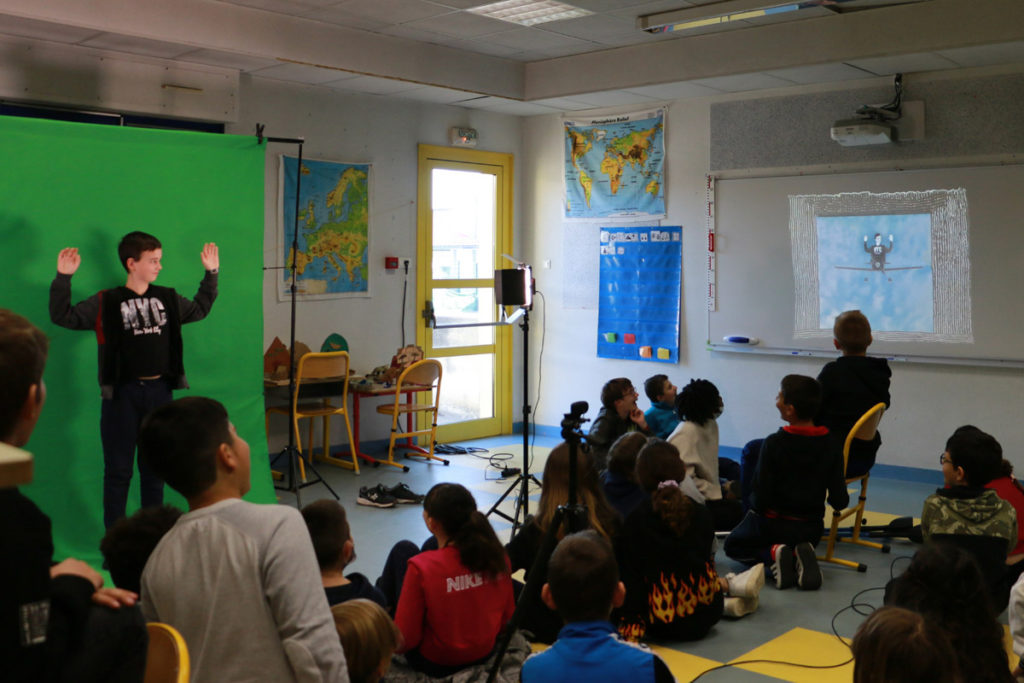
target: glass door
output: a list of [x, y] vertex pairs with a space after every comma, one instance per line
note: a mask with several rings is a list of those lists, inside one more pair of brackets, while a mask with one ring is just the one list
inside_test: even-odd
[[[417, 298], [419, 310], [432, 309], [437, 326], [495, 323], [499, 311], [494, 302], [493, 271], [504, 266], [502, 254], [511, 252], [512, 155], [421, 145], [419, 151]], [[438, 441], [453, 441], [511, 432], [510, 328], [483, 325], [441, 329], [429, 328], [421, 314], [417, 326], [417, 339], [428, 357], [440, 359], [443, 369]]]

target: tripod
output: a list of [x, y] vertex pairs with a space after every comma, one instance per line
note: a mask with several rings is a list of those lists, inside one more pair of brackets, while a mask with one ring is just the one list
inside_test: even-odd
[[567, 533], [574, 533], [587, 527], [587, 510], [585, 506], [577, 503], [577, 489], [578, 475], [577, 462], [579, 446], [583, 438], [580, 425], [588, 419], [582, 417], [589, 409], [586, 401], [572, 403], [569, 413], [563, 415], [561, 436], [569, 448], [568, 503], [558, 507], [542, 540], [537, 554], [527, 575], [527, 580], [518, 600], [513, 614], [501, 635], [495, 650], [494, 661], [486, 682], [493, 683], [513, 635], [520, 622], [526, 604], [540, 600], [541, 589], [547, 574], [545, 570], [550, 557], [554, 551], [560, 531], [564, 523]]
[[291, 251], [290, 318], [290, 356], [288, 393], [289, 415], [288, 444], [276, 455], [270, 459], [271, 467], [282, 458], [287, 458], [287, 467], [283, 480], [284, 486], [274, 485], [275, 490], [292, 492], [295, 496], [297, 507], [301, 507], [301, 489], [321, 482], [336, 500], [340, 497], [327, 483], [316, 468], [311, 457], [305, 464], [313, 473], [314, 477], [299, 483], [298, 471], [299, 461], [302, 456], [296, 446], [295, 421], [296, 369], [295, 346], [296, 318], [296, 260], [298, 249], [298, 219], [300, 207], [301, 172], [302, 166], [304, 140], [300, 138], [291, 138], [263, 137], [263, 124], [257, 124], [257, 135], [260, 145], [265, 140], [269, 142], [298, 144], [298, 151], [295, 195], [295, 219]]
[[[512, 535], [515, 535], [520, 523], [520, 512], [524, 523], [528, 514], [529, 496], [529, 486], [531, 482], [539, 487], [540, 483], [534, 475], [529, 472], [530, 457], [529, 452], [529, 434], [530, 416], [532, 409], [529, 403], [528, 384], [528, 348], [529, 310], [523, 307], [523, 316], [519, 326], [523, 332], [523, 369], [522, 373], [523, 393], [522, 420], [523, 430], [523, 465], [520, 473], [485, 515], [488, 516], [495, 514], [512, 523]], [[518, 488], [521, 489], [516, 500], [514, 512], [512, 517], [498, 509], [502, 502]]]

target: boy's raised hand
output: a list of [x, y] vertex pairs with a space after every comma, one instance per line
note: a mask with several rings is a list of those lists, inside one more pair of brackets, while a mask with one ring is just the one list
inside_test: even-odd
[[205, 243], [201, 255], [201, 260], [204, 267], [207, 271], [217, 270], [219, 267], [219, 259], [218, 248], [215, 243]]
[[64, 248], [58, 253], [57, 267], [58, 273], [66, 275], [71, 275], [75, 273], [80, 265], [81, 259], [77, 248]]
[[644, 412], [638, 407], [634, 407], [629, 416], [630, 420], [642, 430], [646, 431], [648, 427]]

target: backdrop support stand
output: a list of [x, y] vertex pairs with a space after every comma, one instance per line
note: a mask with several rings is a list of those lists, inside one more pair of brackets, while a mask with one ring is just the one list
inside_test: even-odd
[[271, 467], [282, 458], [287, 458], [287, 466], [283, 478], [283, 486], [274, 485], [275, 490], [291, 492], [295, 497], [297, 507], [301, 508], [301, 489], [321, 482], [335, 499], [340, 498], [316, 468], [311, 457], [304, 464], [315, 476], [299, 483], [299, 460], [303, 456], [296, 447], [295, 420], [295, 395], [297, 390], [295, 375], [296, 360], [295, 355], [297, 296], [296, 286], [297, 270], [295, 266], [298, 248], [298, 220], [300, 205], [301, 174], [304, 138], [263, 137], [263, 124], [256, 124], [256, 135], [259, 142], [294, 144], [298, 146], [298, 154], [295, 196], [295, 216], [291, 254], [290, 317], [290, 357], [288, 394], [289, 416], [288, 444], [270, 460]]

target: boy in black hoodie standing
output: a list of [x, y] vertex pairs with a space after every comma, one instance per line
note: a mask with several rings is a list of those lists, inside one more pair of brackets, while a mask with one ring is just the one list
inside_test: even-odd
[[[885, 359], [866, 356], [866, 351], [872, 340], [870, 322], [859, 310], [849, 310], [837, 316], [834, 325], [834, 346], [844, 354], [840, 358], [825, 365], [817, 378], [822, 388], [822, 404], [815, 423], [828, 428], [835, 450], [841, 454], [844, 442], [850, 430], [860, 417], [873, 406], [881, 402], [890, 405], [889, 390], [891, 371]], [[852, 442], [845, 474], [848, 479], [863, 475], [873, 466], [882, 439], [877, 432], [872, 441], [856, 439]]]

